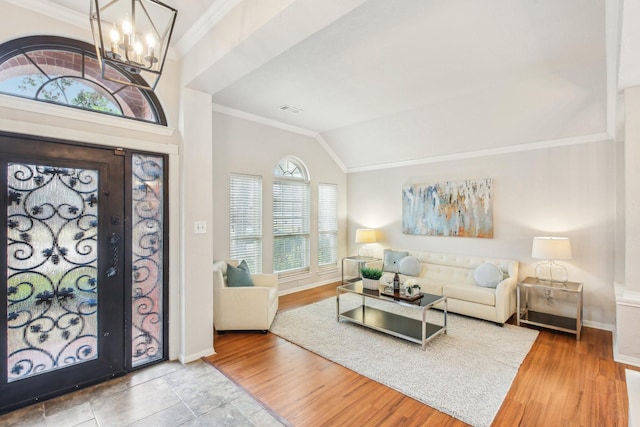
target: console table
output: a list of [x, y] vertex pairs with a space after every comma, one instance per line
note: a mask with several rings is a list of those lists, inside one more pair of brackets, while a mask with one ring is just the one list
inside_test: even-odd
[[[572, 282], [553, 282], [540, 280], [534, 277], [528, 277], [517, 284], [517, 324], [529, 324], [575, 334], [577, 340], [580, 340], [582, 324], [583, 294], [583, 287], [582, 283]], [[554, 300], [553, 293], [566, 294], [570, 304], [574, 304], [575, 317], [570, 317], [554, 314], [541, 310], [532, 310], [530, 307], [530, 297], [535, 294], [541, 299]]]
[[[440, 334], [446, 334], [447, 326], [447, 296], [442, 296], [422, 293], [422, 298], [413, 302], [406, 302], [401, 299], [382, 295], [381, 290], [370, 290], [362, 287], [362, 280], [337, 287], [336, 304], [337, 321], [344, 320], [355, 323], [413, 342], [421, 344], [422, 350], [426, 350], [426, 343]], [[421, 321], [394, 313], [381, 308], [372, 307], [366, 304], [368, 298], [384, 301], [390, 306], [396, 304], [415, 309], [421, 311]], [[345, 293], [355, 294], [362, 297], [362, 303], [355, 308], [342, 312], [340, 310], [340, 296]], [[426, 322], [426, 311], [440, 303], [443, 303], [443, 325]]]

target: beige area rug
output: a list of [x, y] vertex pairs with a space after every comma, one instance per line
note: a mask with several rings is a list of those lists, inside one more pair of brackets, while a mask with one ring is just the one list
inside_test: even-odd
[[[426, 351], [422, 351], [420, 345], [387, 335], [349, 322], [336, 320], [336, 297], [311, 305], [278, 313], [270, 330], [276, 335], [437, 409], [473, 426], [489, 426], [495, 417], [525, 357], [537, 337], [538, 331], [510, 325], [500, 327], [491, 323], [449, 313], [447, 334], [440, 335], [428, 343]], [[420, 311], [375, 300], [367, 300], [368, 305], [377, 306], [381, 304], [419, 319]], [[357, 307], [362, 298], [344, 293], [341, 297], [341, 311]], [[442, 311], [428, 310], [427, 321], [442, 324]]]

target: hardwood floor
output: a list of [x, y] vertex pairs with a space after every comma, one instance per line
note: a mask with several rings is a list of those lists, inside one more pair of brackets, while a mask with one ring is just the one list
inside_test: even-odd
[[[466, 424], [419, 402], [271, 334], [230, 333], [215, 336], [215, 347], [217, 354], [205, 359], [232, 380], [293, 426], [398, 426], [465, 426]], [[612, 337], [610, 332], [584, 327], [581, 341], [576, 341], [574, 336], [542, 330], [522, 365], [494, 421], [492, 426], [627, 426], [628, 405], [624, 369], [639, 369], [613, 361]], [[336, 284], [332, 284], [310, 290], [280, 297], [280, 310], [287, 310], [334, 296]]]

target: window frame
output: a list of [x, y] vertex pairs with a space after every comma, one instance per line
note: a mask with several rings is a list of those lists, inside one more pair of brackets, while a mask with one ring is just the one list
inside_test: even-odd
[[[243, 259], [247, 261], [253, 273], [262, 273], [263, 241], [263, 237], [262, 233], [263, 227], [262, 221], [263, 211], [263, 180], [262, 176], [233, 173], [229, 175], [229, 253], [231, 258], [240, 260]], [[258, 215], [253, 215], [254, 219], [258, 219], [257, 229], [256, 233], [239, 236], [233, 231], [234, 223], [234, 214], [238, 214], [234, 210], [233, 192], [234, 188], [233, 179], [246, 179], [245, 186], [249, 180], [258, 182], [259, 194], [252, 202], [259, 205]], [[254, 256], [247, 258], [246, 253], [240, 257], [238, 252], [233, 251], [233, 242], [240, 240], [248, 240], [250, 239], [257, 240], [257, 244], [258, 250], [253, 253]], [[239, 202], [241, 206], [247, 206], [247, 202], [245, 198], [245, 202]]]
[[[74, 71], [82, 73], [83, 77], [67, 76], [76, 79], [84, 79], [84, 58], [88, 57], [98, 62], [94, 46], [80, 40], [57, 36], [27, 36], [7, 41], [0, 44], [0, 66], [18, 55], [24, 55], [28, 52], [42, 50], [53, 50], [66, 51], [79, 54], [83, 57], [81, 69]], [[35, 97], [3, 92], [3, 95], [35, 101], [41, 103], [60, 106], [82, 111], [86, 111], [103, 115], [131, 120], [144, 123], [167, 126], [166, 116], [159, 100], [153, 91], [146, 90], [138, 88], [141, 94], [152, 111], [156, 121], [135, 117], [104, 112], [97, 110], [79, 107], [74, 105], [50, 101]], [[141, 76], [129, 72], [124, 68], [113, 66], [116, 71], [134, 84], [146, 84]], [[90, 80], [94, 84], [101, 86], [103, 90], [113, 95], [114, 91], [110, 90], [107, 85]]]
[[[311, 245], [311, 228], [310, 224], [311, 220], [311, 188], [309, 175], [306, 167], [300, 159], [290, 156], [280, 160], [274, 169], [273, 175], [274, 179], [272, 187], [272, 220], [273, 228], [272, 232], [273, 240], [273, 272], [278, 274], [280, 278], [288, 278], [308, 274], [311, 270], [311, 259], [310, 255]], [[277, 233], [278, 226], [289, 213], [289, 223], [287, 226], [292, 227], [294, 217], [290, 209], [289, 212], [278, 210], [277, 205], [284, 203], [276, 195], [277, 187], [291, 187], [298, 186], [304, 189], [304, 200], [300, 200], [299, 207], [300, 215], [296, 217], [300, 222], [301, 231], [297, 231], [291, 230], [285, 233]], [[280, 270], [276, 268], [279, 251], [276, 250], [277, 243], [285, 238], [295, 238], [302, 236], [304, 239], [304, 256], [303, 265]], [[285, 163], [290, 166], [294, 165], [295, 175], [290, 174], [281, 167]]]
[[[337, 269], [338, 265], [338, 233], [339, 229], [338, 220], [338, 185], [329, 183], [318, 183], [318, 201], [317, 254], [318, 272]], [[321, 255], [324, 248], [322, 245], [322, 235], [332, 235], [335, 245], [329, 249], [332, 253], [333, 262], [329, 263], [321, 263]], [[330, 206], [322, 198], [323, 188], [333, 189], [333, 203], [331, 212], [325, 210]], [[331, 224], [325, 224], [325, 218], [328, 218]]]

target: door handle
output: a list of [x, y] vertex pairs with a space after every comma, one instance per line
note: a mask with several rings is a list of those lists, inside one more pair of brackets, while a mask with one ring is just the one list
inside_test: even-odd
[[110, 278], [116, 276], [118, 273], [118, 259], [119, 243], [120, 239], [114, 232], [110, 236], [108, 241], [112, 248], [112, 262], [111, 267], [108, 268], [106, 272], [106, 277]]

